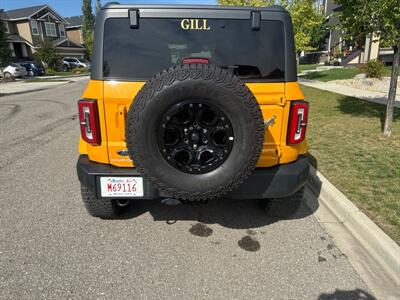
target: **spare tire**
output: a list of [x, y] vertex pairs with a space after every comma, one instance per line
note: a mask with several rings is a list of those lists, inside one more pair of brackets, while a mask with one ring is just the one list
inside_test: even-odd
[[204, 64], [191, 64], [189, 65], [178, 65], [163, 71], [148, 81], [141, 89], [130, 106], [126, 124], [126, 140], [129, 154], [139, 172], [159, 190], [170, 197], [190, 201], [200, 201], [222, 196], [240, 185], [254, 169], [262, 149], [264, 137], [264, 126], [262, 114], [259, 105], [250, 91], [240, 79], [229, 72], [213, 66]]

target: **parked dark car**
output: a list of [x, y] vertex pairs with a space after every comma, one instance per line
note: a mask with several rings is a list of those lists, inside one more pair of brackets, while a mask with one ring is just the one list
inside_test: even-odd
[[25, 67], [29, 76], [42, 76], [45, 74], [45, 70], [42, 64], [37, 63], [30, 61], [27, 61], [19, 63], [21, 66]]

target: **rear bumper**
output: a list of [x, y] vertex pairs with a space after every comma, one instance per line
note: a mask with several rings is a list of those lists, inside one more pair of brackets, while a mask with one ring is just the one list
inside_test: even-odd
[[[309, 169], [309, 159], [305, 156], [301, 156], [295, 162], [288, 164], [280, 165], [268, 168], [256, 168], [245, 182], [232, 192], [225, 196], [225, 198], [240, 199], [252, 199], [279, 198], [288, 196], [293, 194], [303, 187], [308, 179]], [[87, 155], [81, 155], [78, 160], [77, 167], [77, 171], [80, 182], [86, 186], [101, 199], [100, 182], [100, 177], [107, 176], [142, 177], [135, 168], [120, 168], [109, 165], [92, 162], [88, 159]], [[144, 196], [139, 199], [157, 199], [169, 196], [156, 190], [150, 182], [144, 179], [143, 182]]]

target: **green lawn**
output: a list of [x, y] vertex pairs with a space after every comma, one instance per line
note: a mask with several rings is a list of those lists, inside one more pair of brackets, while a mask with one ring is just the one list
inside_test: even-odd
[[328, 81], [346, 79], [350, 79], [354, 77], [355, 75], [359, 73], [359, 72], [358, 68], [334, 68], [336, 69], [331, 69], [319, 72], [315, 72], [309, 73], [303, 76], [302, 77], [302, 78], [315, 80], [324, 81], [324, 82]]
[[46, 72], [46, 76], [65, 76], [76, 75], [72, 72], [70, 71], [64, 72], [65, 71], [60, 71], [58, 72], [52, 72], [48, 74]]
[[[351, 79], [360, 72], [358, 68], [348, 67], [346, 68], [340, 68], [327, 70], [319, 72], [312, 72], [300, 77], [307, 79], [323, 81], [325, 82], [334, 80]], [[383, 77], [391, 77], [391, 66], [384, 66]], [[300, 67], [305, 66], [305, 70], [312, 70], [313, 65], [300, 65], [298, 69], [299, 74], [301, 72]]]
[[310, 155], [314, 157], [316, 166], [322, 173], [365, 213], [369, 216], [400, 245], [400, 109], [395, 109], [395, 119], [392, 138], [382, 138], [381, 131], [386, 106], [371, 103], [354, 98], [323, 91], [307, 87], [302, 87], [306, 98], [310, 103], [310, 115], [307, 135], [310, 149]]
[[[383, 76], [386, 77], [391, 77], [392, 66], [385, 66], [384, 69]], [[400, 77], [400, 74], [399, 75]]]
[[303, 71], [310, 70], [314, 70], [319, 65], [315, 64], [301, 64], [297, 66], [297, 70], [299, 74], [300, 73]]
[[68, 80], [64, 80], [61, 78], [58, 79], [58, 78], [43, 79], [39, 77], [40, 78], [36, 77], [35, 78], [29, 79], [24, 82], [32, 83], [36, 83], [49, 82], [68, 82]]

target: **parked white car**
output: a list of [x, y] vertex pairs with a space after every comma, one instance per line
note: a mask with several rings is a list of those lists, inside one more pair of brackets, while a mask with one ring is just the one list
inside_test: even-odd
[[89, 68], [91, 67], [91, 63], [87, 60], [82, 58], [70, 57], [64, 57], [63, 59], [63, 63], [66, 64], [68, 64], [74, 67], [81, 68]]
[[7, 78], [14, 77], [20, 77], [29, 75], [27, 73], [27, 72], [26, 68], [20, 65], [15, 63], [11, 63], [11, 64], [2, 70], [0, 70], [0, 76], [3, 77]]

